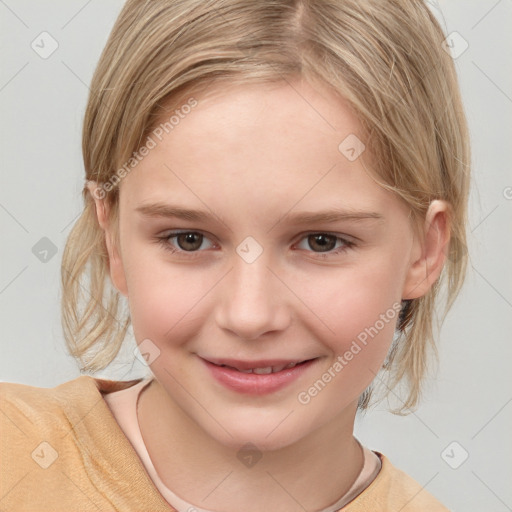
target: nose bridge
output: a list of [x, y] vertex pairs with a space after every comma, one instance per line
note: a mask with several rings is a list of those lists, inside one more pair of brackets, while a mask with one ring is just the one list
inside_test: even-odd
[[226, 277], [222, 298], [218, 308], [217, 321], [220, 327], [230, 330], [239, 336], [248, 339], [255, 339], [266, 332], [285, 328], [288, 322], [283, 293], [283, 286], [275, 276], [276, 269], [272, 269], [269, 255], [265, 250], [253, 260], [246, 255], [255, 250], [249, 246], [249, 251], [244, 252], [244, 246], [242, 242], [234, 255], [232, 269]]

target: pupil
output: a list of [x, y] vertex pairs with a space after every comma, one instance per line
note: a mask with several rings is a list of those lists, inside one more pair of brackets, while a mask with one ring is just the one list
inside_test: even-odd
[[[180, 248], [186, 251], [193, 251], [198, 249], [201, 245], [202, 239], [201, 240], [202, 235], [194, 233], [186, 233], [178, 235], [178, 241]], [[313, 247], [315, 243], [322, 253], [331, 250], [335, 247], [335, 237], [328, 235], [321, 234], [319, 235], [310, 235], [309, 239], [314, 241], [313, 244], [309, 244]], [[183, 244], [192, 244], [193, 247], [183, 247]]]
[[[178, 235], [178, 243], [181, 249], [188, 251], [192, 251], [198, 249], [201, 245], [201, 236], [203, 235], [192, 233], [187, 233]], [[191, 248], [186, 246], [186, 244], [191, 244], [194, 246]], [[195, 237], [199, 239], [194, 243]], [[182, 245], [185, 244], [185, 247]]]
[[[317, 244], [322, 251], [323, 252], [328, 251], [333, 249], [335, 245], [335, 237], [334, 237], [330, 235], [325, 235], [322, 234], [318, 235], [313, 235], [310, 237], [314, 239], [314, 244]], [[327, 243], [326, 241], [327, 238]], [[330, 239], [330, 244], [329, 242]]]

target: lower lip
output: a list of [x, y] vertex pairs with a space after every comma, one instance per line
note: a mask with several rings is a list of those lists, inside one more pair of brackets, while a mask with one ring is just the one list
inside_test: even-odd
[[313, 359], [289, 369], [284, 369], [276, 373], [266, 374], [244, 373], [234, 369], [225, 366], [221, 367], [203, 359], [203, 361], [215, 379], [229, 389], [242, 393], [254, 395], [262, 395], [274, 392], [288, 385], [297, 379], [315, 363], [318, 359]]

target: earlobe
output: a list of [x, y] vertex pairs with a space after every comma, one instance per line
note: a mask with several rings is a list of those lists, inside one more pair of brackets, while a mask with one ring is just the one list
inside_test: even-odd
[[123, 264], [116, 245], [113, 241], [113, 235], [109, 220], [108, 209], [104, 200], [105, 194], [95, 181], [88, 181], [87, 186], [94, 200], [98, 222], [104, 232], [106, 248], [108, 253], [110, 277], [115, 288], [121, 293], [126, 296], [128, 295], [126, 282]]
[[416, 246], [413, 258], [407, 273], [402, 299], [413, 299], [423, 296], [430, 290], [441, 274], [446, 258], [450, 239], [449, 206], [445, 201], [436, 200], [431, 202], [425, 220], [424, 226], [423, 239], [415, 241]]

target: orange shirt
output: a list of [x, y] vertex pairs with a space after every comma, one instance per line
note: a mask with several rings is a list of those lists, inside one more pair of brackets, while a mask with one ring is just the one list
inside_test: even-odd
[[[0, 437], [1, 443], [0, 510], [19, 511], [88, 511], [102, 512], [113, 511], [176, 512], [162, 496], [148, 474], [139, 456], [112, 414], [102, 394], [126, 389], [141, 380], [126, 382], [98, 379], [85, 375], [50, 389], [12, 383], [0, 383]], [[350, 502], [339, 510], [343, 512], [424, 512], [449, 512], [445, 507], [408, 475], [393, 466], [383, 454], [376, 452], [383, 465], [372, 483]]]

